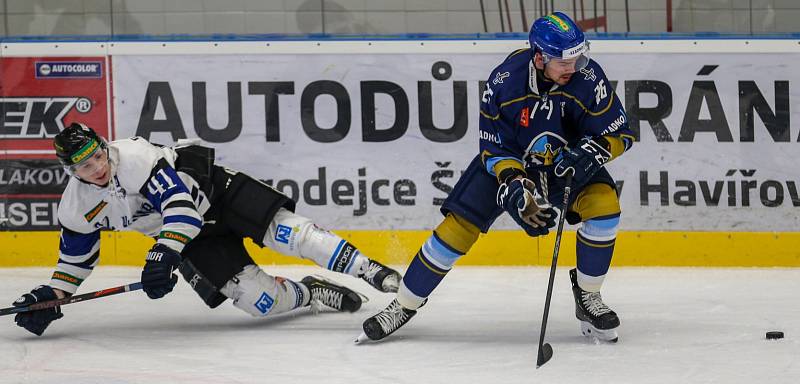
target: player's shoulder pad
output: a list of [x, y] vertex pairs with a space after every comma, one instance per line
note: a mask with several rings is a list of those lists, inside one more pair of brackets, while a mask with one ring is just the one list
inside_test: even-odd
[[71, 177], [62, 195], [58, 206], [57, 215], [59, 223], [74, 232], [89, 234], [96, 230], [84, 216], [94, 208], [91, 204], [95, 204], [103, 198], [92, 198], [100, 195], [99, 189], [94, 186], [82, 182], [77, 178]]
[[585, 68], [580, 70], [574, 74], [572, 79], [564, 88], [579, 88], [592, 87], [602, 81], [608, 81], [605, 73], [601, 66], [594, 59], [590, 59]]
[[601, 66], [595, 61], [590, 59], [586, 67], [573, 74], [569, 83], [562, 87], [562, 91], [581, 101], [587, 107], [599, 98], [602, 104], [603, 99], [613, 93], [613, 88]]
[[[491, 93], [492, 104], [499, 106], [506, 102], [525, 96], [528, 92], [529, 63], [531, 56], [530, 49], [520, 49], [513, 52], [500, 64], [491, 72], [486, 84]], [[487, 102], [487, 98], [484, 98], [484, 102]]]
[[575, 110], [581, 113], [587, 113], [593, 116], [597, 116], [602, 115], [609, 111], [614, 104], [619, 102], [612, 84], [606, 77], [601, 67], [591, 59], [587, 66], [579, 71], [573, 74], [569, 83], [562, 87], [560, 92], [564, 97], [566, 102], [565, 109]]
[[[109, 143], [110, 151], [114, 151], [112, 157], [116, 162], [116, 170], [115, 175], [123, 187], [128, 190], [139, 190], [148, 180], [154, 167], [157, 165], [160, 159], [165, 158], [165, 153], [162, 147], [157, 146], [140, 137], [133, 137], [119, 140]], [[174, 160], [168, 164], [173, 165]]]

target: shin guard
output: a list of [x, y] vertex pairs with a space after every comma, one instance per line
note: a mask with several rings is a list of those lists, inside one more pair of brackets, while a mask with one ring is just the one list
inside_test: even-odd
[[582, 289], [589, 292], [599, 292], [611, 263], [620, 216], [618, 214], [608, 217], [596, 218], [585, 221], [582, 226], [577, 232], [576, 252], [577, 258], [577, 282]]
[[451, 213], [447, 215], [442, 223], [437, 227], [412, 260], [406, 272], [397, 295], [397, 300], [403, 307], [414, 310], [421, 306], [450, 270], [458, 259], [466, 253], [477, 240], [480, 232], [479, 228], [462, 217]]
[[263, 241], [264, 244], [281, 253], [292, 256], [298, 256], [312, 261], [318, 265], [329, 270], [355, 276], [362, 274], [369, 264], [369, 259], [361, 254], [357, 248], [337, 235], [317, 226], [309, 219], [291, 212], [285, 209], [280, 209], [270, 224]]
[[439, 284], [462, 254], [456, 251], [446, 244], [434, 233], [416, 254], [405, 273], [397, 297], [398, 301], [403, 307], [414, 310], [420, 307], [426, 299]]
[[271, 276], [267, 274], [256, 265], [248, 265], [220, 290], [224, 295], [232, 299], [234, 306], [255, 317], [262, 317], [281, 313], [307, 305], [311, 297], [308, 288], [303, 285], [284, 278]]

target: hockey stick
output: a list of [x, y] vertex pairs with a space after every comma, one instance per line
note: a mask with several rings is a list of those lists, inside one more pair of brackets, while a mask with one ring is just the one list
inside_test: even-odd
[[18, 313], [39, 310], [89, 300], [105, 297], [122, 293], [134, 291], [142, 289], [142, 285], [139, 281], [131, 284], [110, 288], [98, 291], [86, 293], [69, 297], [36, 303], [22, 307], [12, 307], [0, 309], [0, 316], [3, 316]]
[[557, 228], [548, 285], [539, 339], [537, 357], [537, 369], [550, 360], [553, 354], [553, 349], [549, 343], [544, 343], [544, 339], [552, 294], [556, 269], [559, 250], [562, 236], [566, 213], [568, 206], [573, 173], [568, 171], [566, 176], [565, 183], [562, 209]]

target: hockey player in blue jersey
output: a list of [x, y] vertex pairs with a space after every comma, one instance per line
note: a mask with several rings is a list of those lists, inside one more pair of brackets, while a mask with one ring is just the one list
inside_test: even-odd
[[618, 316], [602, 301], [600, 290], [610, 265], [621, 212], [614, 180], [603, 166], [621, 155], [631, 147], [635, 139], [622, 105], [600, 66], [588, 57], [589, 45], [579, 27], [565, 14], [556, 12], [534, 21], [529, 37], [531, 48], [516, 50], [491, 72], [482, 95], [479, 123], [480, 135], [480, 151], [463, 174], [441, 208], [445, 217], [413, 258], [401, 283], [395, 300], [387, 308], [363, 322], [363, 332], [356, 341], [379, 340], [394, 332], [410, 320], [460, 257], [469, 251], [481, 232], [486, 233], [496, 218], [506, 211], [529, 236], [545, 236], [554, 225], [557, 214], [549, 202], [562, 202], [566, 173], [573, 172], [572, 191], [565, 219], [571, 224], [580, 224], [577, 233], [577, 268], [569, 271], [577, 312], [583, 334], [610, 341], [617, 341]]
[[[327, 280], [309, 276], [299, 281], [269, 275], [253, 262], [242, 241], [247, 237], [261, 247], [268, 247], [281, 253], [308, 259], [327, 269], [360, 278], [382, 292], [396, 292], [400, 277], [397, 272], [363, 255], [350, 243], [333, 233], [318, 227], [309, 219], [294, 213], [295, 204], [290, 198], [246, 174], [214, 164], [214, 149], [194, 145], [171, 147], [156, 145], [138, 137], [107, 142], [84, 124], [74, 123], [55, 136], [54, 143], [57, 157], [72, 176], [62, 196], [58, 209], [58, 217], [61, 228], [59, 258], [49, 283], [37, 287], [14, 302], [17, 307], [73, 295], [100, 260], [100, 230], [123, 230], [140, 232], [157, 240], [144, 258], [145, 264], [140, 277], [144, 291], [151, 299], [159, 299], [171, 292], [179, 277], [172, 272], [178, 271], [207, 305], [213, 308], [230, 298], [238, 309], [257, 317], [269, 316], [310, 305], [323, 304], [337, 310], [353, 312], [361, 307], [362, 299], [356, 292]], [[38, 336], [53, 322], [63, 316], [60, 307], [17, 313], [15, 323]]]

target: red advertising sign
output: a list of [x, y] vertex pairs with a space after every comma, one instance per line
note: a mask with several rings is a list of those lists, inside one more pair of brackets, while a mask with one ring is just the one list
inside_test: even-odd
[[11, 57], [0, 59], [0, 216], [12, 230], [52, 230], [57, 228], [57, 204], [70, 176], [55, 159], [52, 138], [72, 122], [83, 122], [108, 139], [112, 139], [110, 100], [109, 59], [101, 57]]
[[7, 159], [34, 158], [54, 158], [51, 139], [67, 125], [74, 121], [85, 123], [110, 140], [110, 87], [108, 65], [106, 57], [13, 57], [0, 59], [0, 155]]

